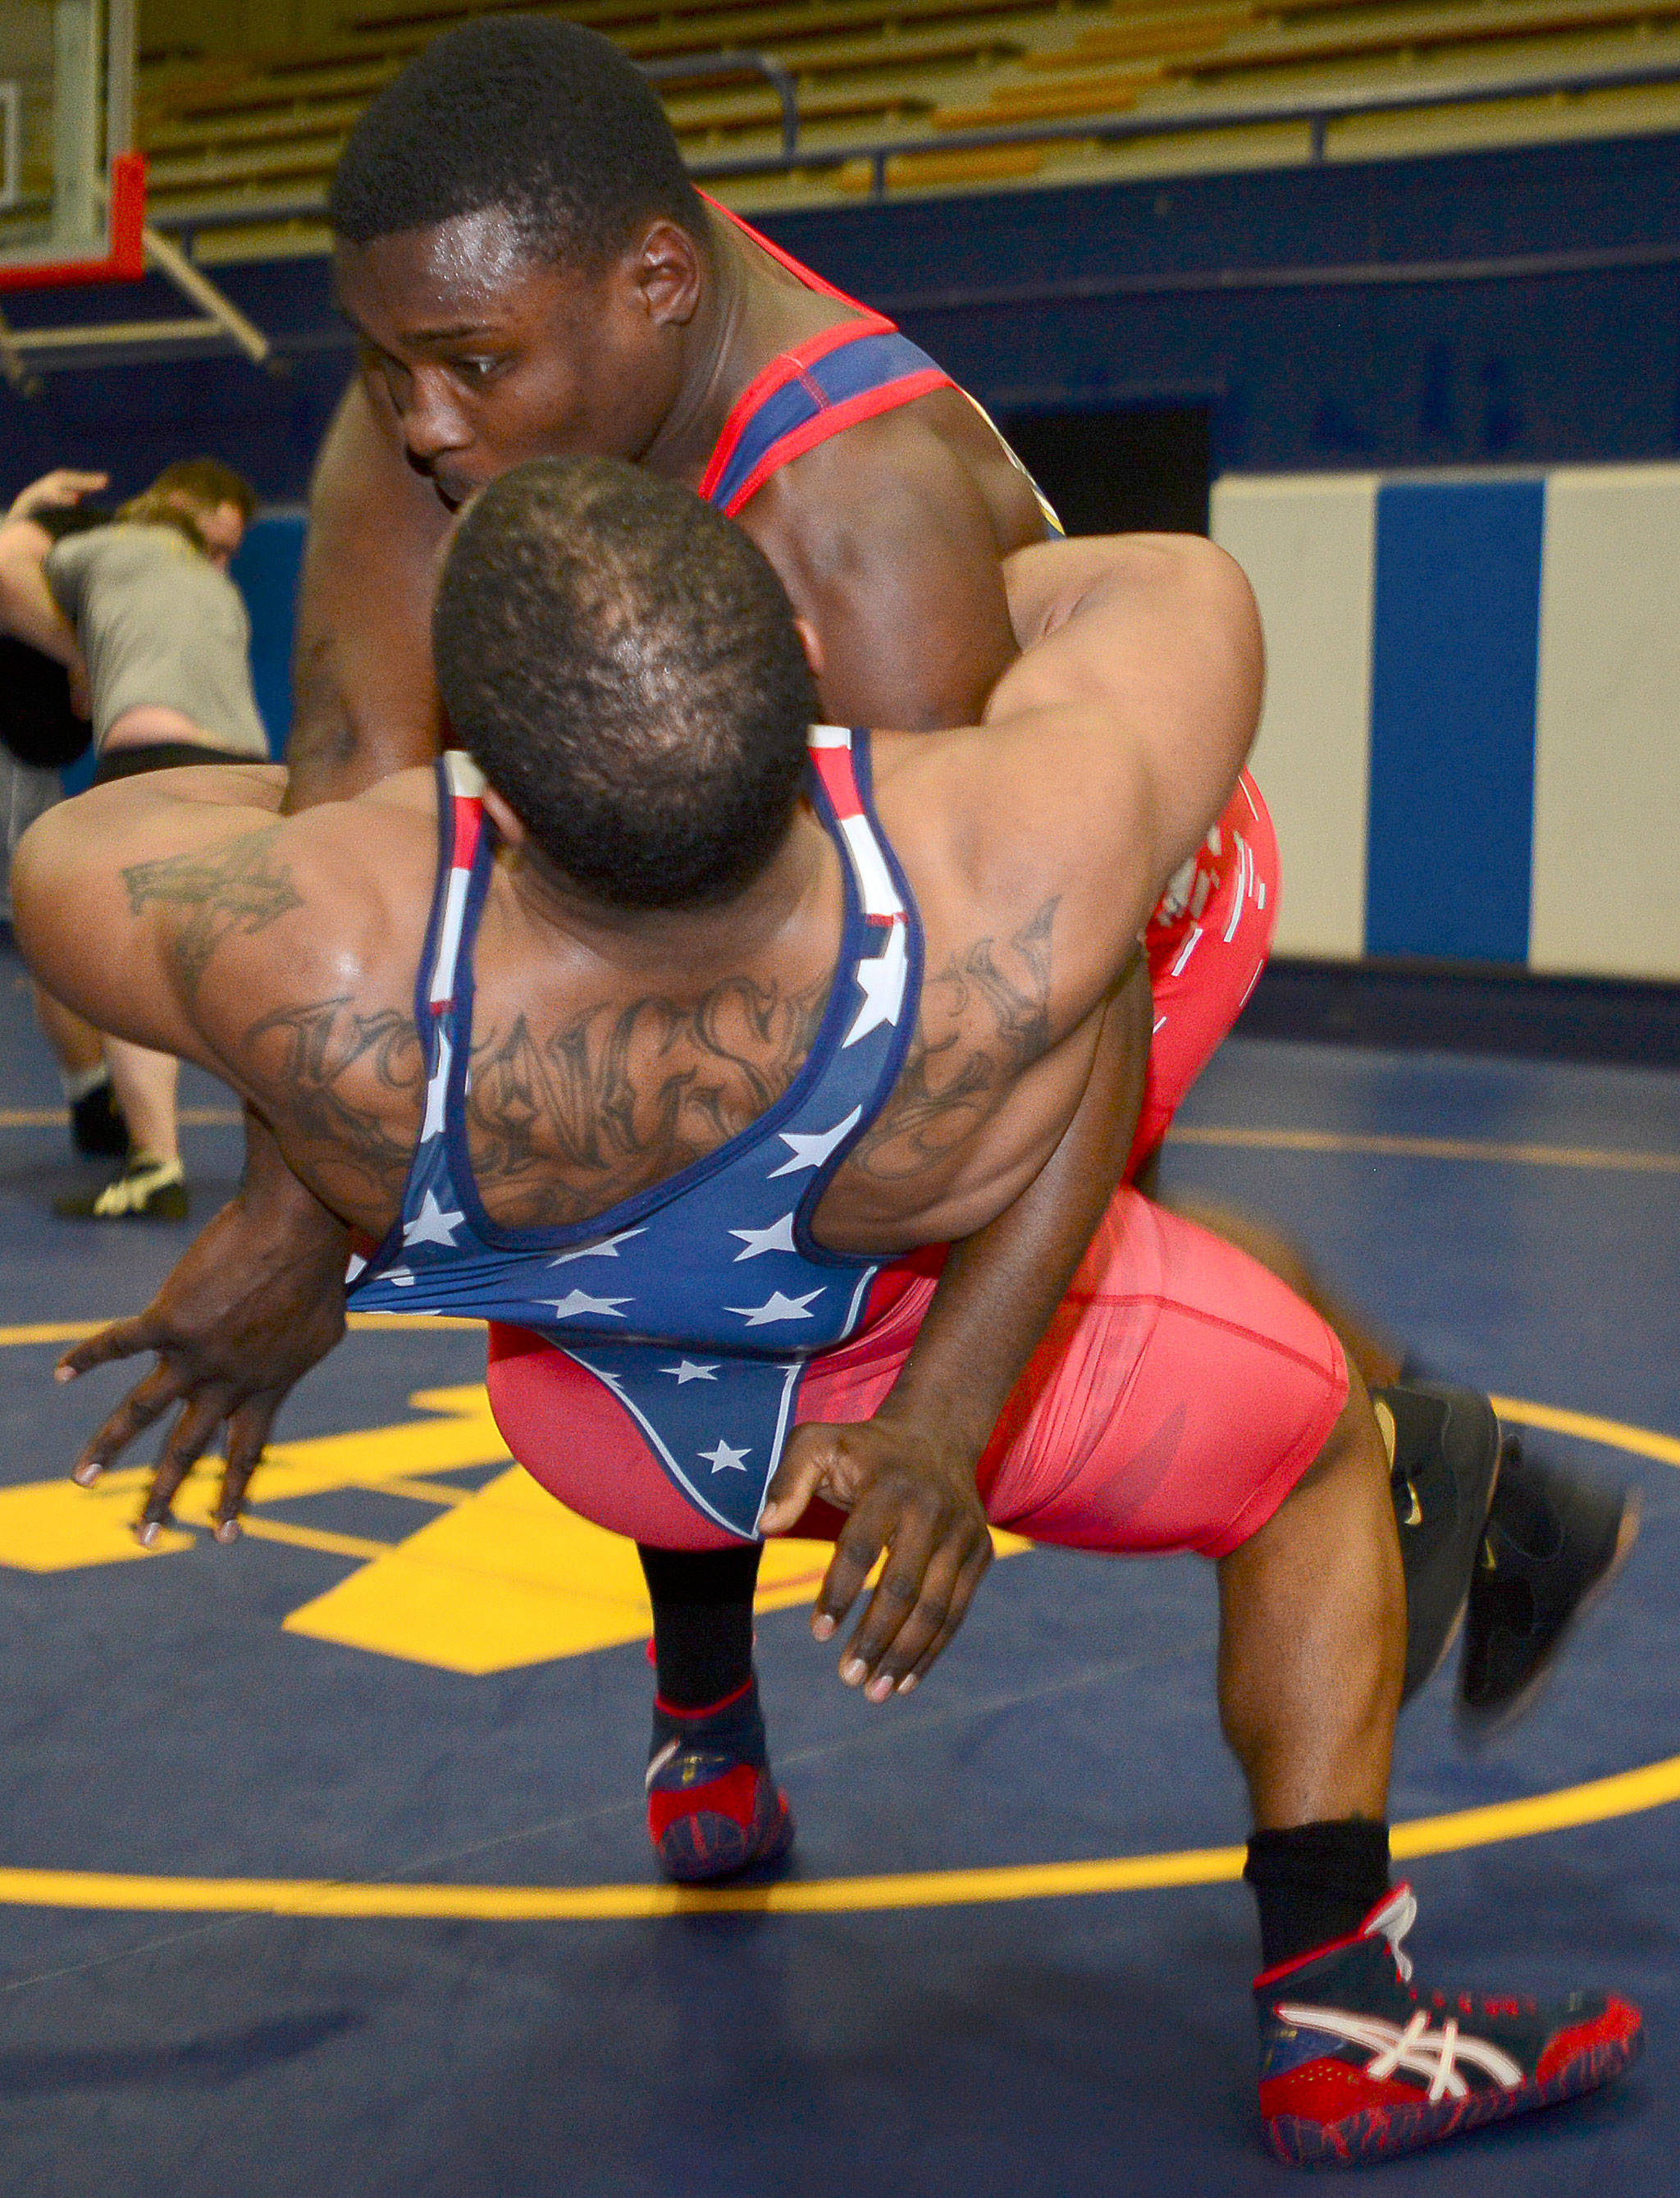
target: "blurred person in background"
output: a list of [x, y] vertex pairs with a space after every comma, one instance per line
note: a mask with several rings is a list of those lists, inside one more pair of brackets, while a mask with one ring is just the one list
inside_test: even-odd
[[[79, 526], [61, 522], [84, 488], [102, 486], [101, 477], [59, 474], [25, 491], [0, 527], [0, 630], [56, 660], [67, 672], [73, 706], [92, 721], [96, 783], [191, 763], [266, 761], [270, 749], [251, 683], [248, 615], [227, 569], [256, 508], [255, 491], [235, 471], [213, 458], [194, 458], [169, 466], [149, 487], [109, 515], [76, 511]], [[130, 1146], [123, 1173], [98, 1190], [56, 1199], [54, 1210], [66, 1218], [184, 1220], [189, 1204], [176, 1121], [178, 1064], [173, 1057], [108, 1038], [102, 1048]], [[47, 1009], [49, 1036], [76, 1050], [79, 1041]]]
[[[7, 875], [0, 910], [9, 920], [9, 864], [18, 841], [31, 823], [64, 795], [61, 771], [85, 753], [92, 730], [73, 706], [68, 673], [64, 665], [10, 634], [0, 635], [0, 826], [3, 830]], [[38, 1023], [52, 1051], [69, 1114], [73, 1148], [90, 1158], [125, 1158], [128, 1149], [127, 1131], [115, 1104], [101, 1034], [32, 983], [30, 987]], [[32, 519], [55, 540], [110, 521], [110, 509], [83, 500], [108, 486], [108, 474], [61, 468], [28, 486], [11, 504], [5, 522]]]

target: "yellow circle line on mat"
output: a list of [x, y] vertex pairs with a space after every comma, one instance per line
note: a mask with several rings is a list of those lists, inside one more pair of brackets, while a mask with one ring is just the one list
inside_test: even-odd
[[[643, 1920], [711, 1912], [827, 1913], [863, 1912], [1059, 1898], [1224, 1882], [1240, 1876], [1244, 1850], [1229, 1847], [1080, 1861], [857, 1876], [710, 1891], [651, 1884], [612, 1884], [578, 1887], [146, 1875], [103, 1872], [0, 1868], [0, 1904], [122, 1911], [268, 1914], [340, 1918], [544, 1922]], [[1680, 1801], [1680, 1755], [1653, 1764], [1553, 1792], [1394, 1825], [1391, 1851], [1402, 1860], [1579, 1827]], [[1654, 1431], [1513, 1398], [1494, 1398], [1502, 1418], [1616, 1447], [1680, 1467], [1680, 1441]], [[47, 1339], [0, 1329], [0, 1342]]]
[[[45, 1127], [67, 1125], [71, 1119], [67, 1107], [0, 1108], [0, 1129]], [[235, 1108], [207, 1107], [189, 1107], [177, 1110], [177, 1125], [183, 1127], [239, 1125], [244, 1119], [241, 1112]]]
[[1453, 1139], [1433, 1137], [1190, 1125], [1176, 1126], [1168, 1132], [1168, 1143], [1269, 1151], [1338, 1154], [1660, 1173], [1680, 1173], [1680, 1154], [1660, 1152]]
[[[346, 1322], [351, 1332], [421, 1332], [422, 1329], [483, 1329], [486, 1323], [478, 1318], [439, 1315], [350, 1312]], [[0, 1346], [62, 1344], [76, 1341], [99, 1332], [113, 1322], [95, 1320], [0, 1326]]]

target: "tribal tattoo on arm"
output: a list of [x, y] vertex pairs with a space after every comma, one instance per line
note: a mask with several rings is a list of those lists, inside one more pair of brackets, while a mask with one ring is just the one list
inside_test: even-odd
[[206, 968], [222, 940], [235, 933], [253, 936], [304, 903], [294, 885], [289, 865], [273, 856], [273, 844], [283, 827], [275, 824], [257, 829], [221, 846], [129, 866], [121, 874], [133, 917], [153, 904], [182, 912], [166, 939], [166, 950], [186, 1003], [193, 1005]]
[[1060, 897], [1051, 898], [1001, 948], [992, 936], [982, 937], [924, 979], [917, 1027], [895, 1090], [873, 1126], [851, 1154], [849, 1164], [880, 1183], [902, 1183], [942, 1162], [980, 1127], [1026, 1069], [1049, 1048], [1052, 1027], [1049, 1009], [1052, 931]]

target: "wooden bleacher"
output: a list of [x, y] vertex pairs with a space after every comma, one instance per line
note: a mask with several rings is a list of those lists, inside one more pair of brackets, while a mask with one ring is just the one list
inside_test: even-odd
[[[1074, 180], [1192, 162], [1218, 166], [1229, 143], [1196, 122], [1212, 108], [1401, 86], [1490, 82], [1680, 55], [1679, 0], [565, 0], [540, 12], [597, 27], [644, 64], [734, 49], [759, 49], [795, 76], [804, 146], [827, 155], [953, 132], [1070, 123], [1070, 135], [1046, 143], [891, 153], [885, 164], [889, 189], [998, 187], [1045, 175]], [[154, 205], [165, 219], [240, 215], [249, 225], [206, 257], [323, 245], [318, 212], [339, 149], [364, 102], [434, 34], [483, 11], [457, 3], [443, 8], [385, 9], [352, 15], [331, 39], [235, 58], [142, 60], [138, 115], [141, 142], [151, 158]], [[772, 166], [781, 147], [781, 111], [774, 88], [748, 73], [723, 74], [666, 84], [666, 103], [689, 161], [764, 162], [760, 174], [722, 187], [735, 204], [819, 203], [869, 186], [870, 163], [861, 156], [785, 176]], [[1336, 125], [1357, 134], [1361, 150], [1556, 134], [1572, 122], [1552, 101], [1530, 112], [1491, 103]], [[1573, 104], [1575, 128], [1680, 128], [1680, 87], [1594, 94]], [[1113, 147], [1079, 135], [1078, 124], [1135, 113], [1171, 119], [1183, 112], [1183, 137]], [[1275, 125], [1258, 157], [1303, 158], [1305, 126]]]

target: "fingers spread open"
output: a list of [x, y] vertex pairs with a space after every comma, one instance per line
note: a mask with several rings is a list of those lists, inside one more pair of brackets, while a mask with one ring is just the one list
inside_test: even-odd
[[[909, 1669], [898, 1681], [897, 1689], [900, 1695], [911, 1691], [924, 1677], [960, 1627], [976, 1590], [993, 1560], [989, 1536], [982, 1545], [976, 1548], [962, 1566], [954, 1585], [943, 1624]], [[901, 1654], [904, 1644], [897, 1644]]]
[[122, 1400], [81, 1451], [72, 1476], [83, 1486], [90, 1486], [102, 1470], [140, 1434], [156, 1422], [185, 1393], [186, 1381], [161, 1364], [154, 1368]]
[[166, 1339], [160, 1324], [146, 1313], [109, 1324], [81, 1341], [62, 1354], [55, 1365], [55, 1379], [66, 1381], [96, 1367], [144, 1352], [163, 1348]]
[[215, 1515], [214, 1532], [218, 1542], [230, 1543], [239, 1538], [238, 1519], [249, 1482], [259, 1462], [277, 1409], [278, 1398], [247, 1403], [238, 1409], [229, 1420], [226, 1468]]
[[935, 1640], [960, 1619], [973, 1586], [967, 1586], [961, 1607], [951, 1615], [978, 1538], [970, 1521], [939, 1521], [936, 1536], [923, 1530], [900, 1536], [848, 1650], [847, 1665], [860, 1664], [868, 1671], [863, 1689], [871, 1701], [884, 1701], [921, 1661]]
[[890, 1521], [866, 1506], [852, 1515], [836, 1539], [834, 1554], [816, 1601], [817, 1617], [830, 1634], [850, 1610], [884, 1545]]
[[198, 1459], [214, 1441], [225, 1415], [226, 1399], [213, 1393], [195, 1396], [185, 1405], [170, 1434], [153, 1477], [139, 1522], [141, 1542], [149, 1546], [168, 1515], [176, 1493]]

